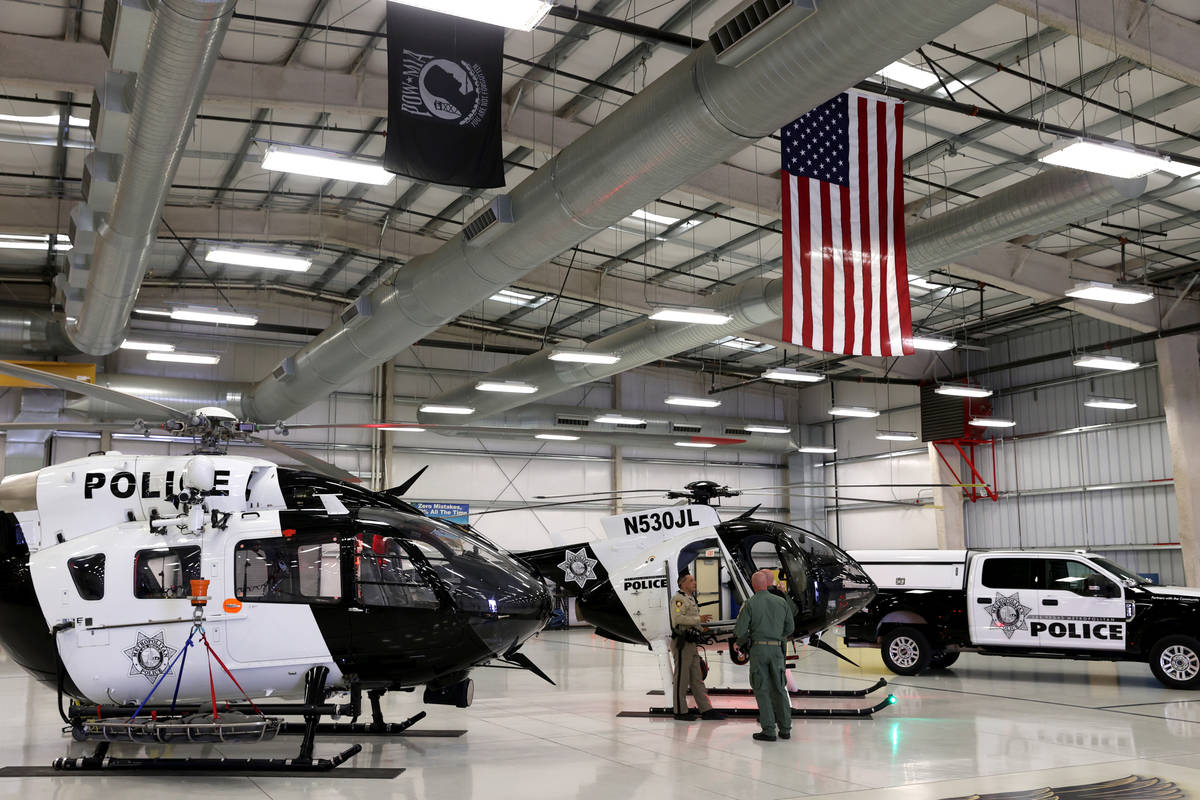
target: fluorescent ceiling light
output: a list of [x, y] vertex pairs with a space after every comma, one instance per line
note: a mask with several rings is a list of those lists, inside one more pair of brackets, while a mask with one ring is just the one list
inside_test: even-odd
[[560, 441], [576, 441], [580, 439], [579, 436], [556, 434], [537, 434], [534, 438], [543, 440]]
[[1163, 170], [1179, 175], [1182, 165], [1164, 158], [1139, 152], [1117, 145], [1092, 142], [1079, 139], [1064, 147], [1041, 156], [1038, 160], [1051, 164], [1123, 178], [1140, 177], [1156, 170]]
[[1200, 172], [1200, 167], [1185, 164], [1171, 160], [1165, 160], [1158, 169], [1169, 173], [1179, 177], [1187, 177], [1195, 175]]
[[410, 433], [425, 432], [427, 429], [423, 427], [415, 426], [395, 426], [391, 427], [386, 427], [377, 429], [390, 432], [406, 432]]
[[944, 351], [955, 348], [957, 345], [956, 341], [933, 337], [927, 337], [915, 336], [910, 339], [913, 348], [917, 350], [934, 351]]
[[549, 355], [549, 360], [562, 362], [611, 365], [620, 361], [620, 356], [604, 353], [597, 353], [564, 349], [556, 349]]
[[206, 262], [295, 272], [307, 272], [313, 263], [311, 259], [301, 257], [281, 255], [274, 253], [238, 248], [220, 248], [208, 251], [205, 257]]
[[872, 418], [880, 416], [880, 412], [874, 409], [864, 407], [850, 406], [835, 406], [829, 410], [829, 414], [835, 416], [866, 418]]
[[1123, 371], [1134, 369], [1140, 366], [1140, 362], [1131, 361], [1115, 356], [1084, 355], [1073, 362], [1076, 367]]
[[[0, 122], [4, 122], [26, 124], [56, 126], [59, 124], [60, 118], [58, 114], [54, 114], [38, 116], [26, 116], [18, 115], [0, 114]], [[89, 119], [69, 115], [68, 122], [69, 127], [89, 127]]]
[[706, 449], [716, 447], [716, 443], [702, 442], [675, 442], [674, 445], [679, 447], [702, 448]]
[[705, 308], [661, 308], [654, 311], [649, 318], [658, 321], [693, 323], [698, 324], [720, 325], [728, 323], [732, 319], [731, 315], [722, 314]]
[[798, 452], [812, 454], [835, 454], [838, 450], [834, 447], [819, 446], [809, 445], [798, 447]]
[[640, 209], [632, 212], [630, 216], [639, 219], [663, 225], [670, 225], [679, 222], [681, 219], [656, 214]]
[[473, 414], [475, 409], [470, 407], [429, 404], [420, 406], [419, 411], [423, 413], [443, 414], [466, 415]]
[[[50, 246], [50, 235], [28, 235], [0, 233], [0, 249], [46, 251]], [[68, 236], [61, 234], [56, 234], [53, 249], [58, 252], [69, 252], [73, 247]]]
[[1132, 409], [1137, 407], [1137, 402], [1121, 398], [1090, 397], [1085, 401], [1084, 405], [1088, 407], [1101, 409], [1124, 410]]
[[159, 352], [174, 352], [175, 346], [170, 344], [154, 342], [130, 340], [126, 339], [120, 345], [120, 349]]
[[919, 438], [915, 432], [897, 431], [883, 430], [878, 430], [875, 437], [877, 440], [886, 441], [917, 441]]
[[537, 308], [543, 305], [552, 298], [548, 295], [542, 296], [524, 293], [507, 289], [503, 289], [490, 297], [490, 300], [511, 305], [526, 306], [533, 308]]
[[978, 427], [990, 427], [1005, 428], [1014, 427], [1016, 423], [1013, 419], [994, 417], [973, 417], [969, 422], [970, 425]]
[[710, 408], [721, 406], [722, 401], [713, 399], [684, 396], [669, 396], [664, 402], [669, 405]]
[[253, 326], [257, 324], [258, 320], [256, 316], [222, 312], [212, 309], [202, 309], [180, 308], [171, 311], [169, 315], [173, 321], [203, 322], [244, 326]]
[[766, 379], [789, 382], [804, 382], [813, 383], [822, 381], [826, 378], [823, 374], [812, 372], [806, 372], [784, 367], [778, 367], [765, 370], [761, 377]]
[[153, 361], [183, 363], [192, 364], [214, 365], [220, 362], [220, 356], [215, 355], [197, 354], [173, 352], [147, 352], [146, 356], [147, 360]]
[[376, 161], [316, 149], [272, 144], [266, 150], [261, 163], [263, 170], [282, 172], [380, 186], [389, 185], [395, 178], [395, 174], [387, 171]]
[[1107, 283], [1090, 281], [1077, 283], [1074, 288], [1065, 292], [1066, 296], [1081, 299], [1120, 304], [1137, 304], [1151, 300], [1154, 296], [1152, 292], [1122, 287], [1117, 287]]
[[594, 421], [598, 423], [602, 423], [622, 425], [642, 425], [646, 423], [645, 419], [624, 416], [615, 414], [607, 414], [596, 417]]
[[982, 398], [991, 396], [994, 391], [980, 386], [967, 384], [941, 384], [934, 390], [936, 394], [948, 396], [975, 398]]
[[712, 342], [713, 344], [747, 352], [765, 352], [772, 349], [775, 349], [774, 345], [766, 344], [760, 341], [748, 339], [743, 337], [727, 336]]
[[530, 31], [537, 26], [550, 10], [551, 3], [540, 0], [393, 0], [393, 1], [423, 9], [448, 14], [504, 27]]
[[897, 61], [880, 69], [876, 74], [917, 89], [925, 89], [937, 83], [937, 76], [931, 72], [910, 65], [901, 61]]
[[538, 387], [528, 383], [519, 381], [481, 381], [476, 384], [475, 388], [479, 391], [520, 394], [532, 394], [538, 392]]
[[935, 290], [945, 288], [947, 288], [933, 283], [921, 276], [909, 273], [908, 278], [908, 282], [911, 288], [913, 286], [927, 290]]
[[790, 427], [759, 425], [746, 425], [743, 430], [753, 433], [778, 434], [786, 434], [791, 432]]

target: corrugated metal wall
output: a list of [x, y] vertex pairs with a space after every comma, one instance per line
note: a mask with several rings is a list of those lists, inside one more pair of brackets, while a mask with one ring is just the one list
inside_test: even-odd
[[[1110, 551], [1113, 558], [1137, 571], [1158, 573], [1164, 582], [1183, 582], [1178, 549], [1161, 545], [1179, 541], [1170, 452], [1152, 343], [1115, 347], [1106, 353], [1142, 362], [1142, 367], [1125, 373], [1087, 373], [1065, 358], [981, 375], [980, 382], [996, 390], [994, 414], [1013, 417], [1018, 423], [1010, 438], [996, 444], [996, 485], [1003, 499], [966, 504], [967, 545], [978, 547], [1113, 547], [1130, 544], [1139, 549]], [[1095, 344], [1129, 335], [1128, 331], [1093, 320], [1080, 319], [998, 341], [986, 354], [972, 355], [975, 369], [1065, 350], [1096, 352]], [[1082, 405], [1089, 395], [1133, 399], [1139, 407], [1126, 411], [1092, 409]], [[991, 480], [991, 457], [982, 458], [985, 475]], [[1020, 438], [1046, 432], [1064, 432], [1057, 435]], [[1095, 431], [1089, 426], [1112, 425]]]

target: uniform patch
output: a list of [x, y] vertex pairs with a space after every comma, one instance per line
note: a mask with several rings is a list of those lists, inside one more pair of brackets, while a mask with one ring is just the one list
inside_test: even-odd
[[679, 599], [678, 598], [675, 602], [676, 609], [682, 609], [683, 603], [683, 601]]

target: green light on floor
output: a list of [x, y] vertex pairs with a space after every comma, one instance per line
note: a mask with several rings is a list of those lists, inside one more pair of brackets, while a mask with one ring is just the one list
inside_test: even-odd
[[897, 697], [893, 695], [889, 695], [887, 702], [890, 704], [894, 704], [898, 703], [898, 699]]

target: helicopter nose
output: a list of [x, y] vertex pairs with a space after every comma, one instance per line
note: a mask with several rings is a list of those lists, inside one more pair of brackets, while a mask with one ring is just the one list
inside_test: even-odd
[[459, 607], [469, 614], [471, 627], [492, 652], [500, 654], [510, 651], [544, 628], [549, 620], [552, 609], [551, 597], [545, 584], [531, 573], [523, 571], [499, 577], [478, 586], [475, 592], [458, 597]]

